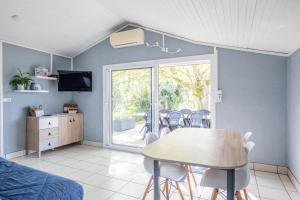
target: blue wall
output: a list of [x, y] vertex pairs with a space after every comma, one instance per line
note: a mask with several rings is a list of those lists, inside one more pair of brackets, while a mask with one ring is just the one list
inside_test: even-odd
[[[12, 103], [4, 103], [4, 152], [5, 154], [25, 149], [26, 125], [27, 110], [28, 106], [38, 105], [42, 104], [46, 113], [61, 113], [63, 110], [63, 104], [72, 101], [72, 93], [62, 93], [57, 91], [57, 81], [50, 81], [38, 79], [34, 81], [41, 84], [43, 88], [49, 90], [49, 93], [14, 93], [9, 83], [13, 75], [16, 74], [16, 69], [19, 68], [24, 72], [28, 72], [32, 74], [35, 66], [50, 66], [50, 55], [46, 53], [33, 50], [9, 44], [5, 43], [3, 45], [3, 82], [4, 98], [12, 98]], [[57, 56], [53, 56], [53, 69], [65, 69], [70, 70], [70, 59], [68, 58]]]
[[224, 94], [223, 103], [217, 105], [217, 127], [237, 130], [243, 133], [250, 130], [254, 133], [251, 139], [255, 141], [256, 145], [253, 151], [250, 155], [250, 159], [256, 162], [282, 165], [286, 164], [286, 85], [286, 58], [282, 57], [253, 53], [223, 49], [219, 49], [219, 88], [222, 89]]
[[299, 89], [300, 83], [300, 48], [295, 53], [288, 58], [287, 77], [287, 103], [288, 107], [287, 111], [288, 126], [287, 147], [288, 161], [288, 165], [291, 170], [298, 180], [300, 180], [300, 144], [299, 146], [300, 140], [300, 93]]
[[[286, 157], [285, 159], [286, 152], [285, 146], [286, 140], [286, 123], [285, 119], [286, 113], [286, 58], [282, 57], [220, 49], [219, 52], [219, 88], [224, 90], [224, 102], [217, 105], [217, 127], [222, 128], [227, 128], [243, 132], [248, 131], [254, 131], [253, 140], [257, 143], [256, 147], [251, 158], [252, 161], [270, 164], [286, 164]], [[74, 70], [89, 70], [93, 71], [93, 92], [89, 93], [73, 93], [73, 100], [80, 105], [80, 109], [85, 113], [84, 139], [102, 143], [102, 120], [105, 115], [102, 109], [102, 69], [103, 65], [159, 59], [174, 57], [179, 57], [213, 53], [212, 47], [198, 45], [172, 38], [166, 37], [166, 44], [171, 50], [180, 47], [183, 51], [178, 54], [165, 54], [154, 48], [149, 49], [144, 46], [140, 46], [117, 49], [113, 49], [107, 39], [74, 58]], [[145, 31], [145, 40], [148, 42], [160, 41], [161, 36], [156, 33]]]
[[[78, 103], [79, 107], [84, 113], [84, 139], [97, 142], [102, 142], [102, 120], [104, 115], [102, 108], [102, 65], [112, 64], [132, 62], [141, 61], [174, 57], [174, 55], [162, 53], [162, 52], [155, 48], [150, 49], [144, 46], [140, 46], [116, 49], [112, 48], [108, 39], [107, 39], [74, 58], [74, 70], [88, 70], [93, 71], [93, 92], [81, 93], [74, 93], [73, 98], [74, 102]], [[186, 56], [202, 54], [208, 54], [213, 52], [213, 47], [201, 46], [192, 44], [172, 38], [166, 37], [166, 44], [170, 50], [175, 49], [179, 47], [183, 50], [181, 54], [176, 54], [176, 56]], [[151, 43], [161, 40], [161, 36], [155, 33], [145, 31], [145, 40]]]

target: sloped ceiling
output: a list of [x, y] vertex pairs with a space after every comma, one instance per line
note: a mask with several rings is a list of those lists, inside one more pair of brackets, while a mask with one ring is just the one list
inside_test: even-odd
[[[112, 12], [96, 0], [0, 0], [0, 39], [30, 47], [68, 56], [72, 56], [81, 50], [85, 48], [97, 40], [112, 32], [116, 27], [124, 22], [124, 20], [116, 14]], [[16, 14], [20, 17], [12, 20], [11, 16]]]
[[[41, 0], [0, 0], [0, 39], [23, 44], [28, 46], [47, 50], [68, 56], [72, 56], [76, 54], [128, 22], [140, 25], [196, 41], [201, 42], [248, 49], [253, 49], [288, 54], [296, 50], [300, 45], [300, 0], [150, 0]], [[20, 16], [14, 19], [10, 17], [15, 14]]]

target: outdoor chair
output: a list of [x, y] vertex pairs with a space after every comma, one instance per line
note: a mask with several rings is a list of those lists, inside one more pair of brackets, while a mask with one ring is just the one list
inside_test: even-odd
[[190, 115], [189, 117], [190, 127], [193, 127], [204, 128], [203, 121], [203, 113], [199, 111], [193, 111]]
[[145, 124], [140, 131], [141, 134], [143, 134], [143, 140], [147, 134], [148, 133], [152, 131], [152, 114], [150, 111], [146, 113], [145, 120], [146, 121]]
[[210, 128], [210, 118], [209, 120], [210, 111], [209, 111], [205, 109], [201, 109], [203, 110], [198, 111], [202, 113], [203, 119], [202, 118], [203, 123], [201, 124], [203, 124], [203, 128]]
[[168, 123], [170, 131], [172, 131], [177, 128], [182, 127], [180, 123], [181, 115], [182, 114], [178, 111], [171, 111], [168, 116]]
[[189, 121], [189, 115], [190, 115], [192, 111], [189, 109], [183, 109], [181, 110], [180, 111], [180, 112], [183, 118], [184, 125], [185, 127], [189, 127], [190, 126]]

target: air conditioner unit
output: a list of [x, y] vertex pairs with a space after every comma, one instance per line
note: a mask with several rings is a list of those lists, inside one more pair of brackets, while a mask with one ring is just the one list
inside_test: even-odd
[[113, 48], [117, 48], [128, 47], [133, 46], [140, 45], [144, 44], [144, 33], [143, 29], [139, 28], [135, 29], [134, 29], [126, 31], [117, 32], [110, 35], [110, 42]]

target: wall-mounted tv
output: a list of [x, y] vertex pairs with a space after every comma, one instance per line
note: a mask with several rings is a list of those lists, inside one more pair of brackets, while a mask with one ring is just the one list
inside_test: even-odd
[[58, 73], [58, 91], [92, 91], [92, 72], [88, 71], [67, 71], [59, 70]]

